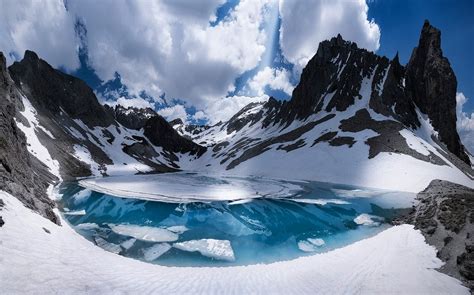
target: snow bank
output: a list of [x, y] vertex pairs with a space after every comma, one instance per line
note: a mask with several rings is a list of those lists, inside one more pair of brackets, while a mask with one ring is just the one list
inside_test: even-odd
[[[437, 257], [435, 249], [425, 243], [422, 235], [410, 225], [395, 226], [375, 236], [327, 253], [269, 264], [231, 267], [166, 267], [138, 261], [104, 251], [78, 234], [63, 219], [61, 228], [24, 207], [17, 199], [6, 193], [0, 191], [0, 197], [6, 204], [0, 212], [5, 222], [0, 231], [0, 258], [4, 267], [0, 267], [1, 289], [4, 294], [32, 293], [39, 294], [64, 293], [89, 293], [104, 294], [109, 293], [158, 294], [209, 293], [230, 294], [262, 293], [269, 294], [345, 294], [349, 293], [394, 294], [469, 294], [469, 290], [461, 285], [459, 281], [435, 270], [443, 264]], [[43, 231], [44, 226], [50, 233]]]

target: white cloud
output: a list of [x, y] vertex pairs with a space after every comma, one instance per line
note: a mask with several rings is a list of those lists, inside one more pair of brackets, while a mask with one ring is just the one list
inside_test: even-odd
[[178, 118], [182, 120], [185, 124], [188, 120], [188, 116], [184, 106], [182, 105], [175, 105], [170, 107], [169, 107], [158, 110], [157, 113], [162, 116], [168, 121], [170, 121]]
[[204, 111], [208, 119], [210, 124], [214, 124], [220, 121], [224, 122], [228, 120], [235, 114], [245, 106], [253, 102], [263, 102], [267, 101], [269, 97], [266, 94], [261, 96], [254, 97], [240, 96], [236, 96], [226, 97], [215, 101]]
[[364, 0], [309, 0], [305, 1], [293, 0], [281, 0], [280, 5], [280, 12], [282, 23], [280, 30], [280, 43], [284, 55], [290, 62], [295, 64], [297, 72], [301, 71], [311, 57], [316, 53], [319, 43], [324, 40], [329, 39], [340, 33], [344, 39], [357, 42], [358, 46], [370, 50], [375, 50], [379, 49], [380, 30], [377, 24], [367, 19], [368, 6]]
[[[264, 0], [245, 0], [240, 2], [228, 16], [212, 28], [209, 24], [222, 0], [199, 1], [195, 4], [182, 0], [177, 1], [165, 0], [158, 1], [88, 0], [68, 0], [68, 7], [71, 13], [83, 20], [87, 28], [87, 37], [90, 63], [102, 80], [111, 79], [116, 71], [120, 73], [123, 83], [127, 85], [132, 95], [142, 90], [155, 97], [165, 93], [167, 98], [181, 98], [200, 109], [204, 109], [215, 100], [227, 95], [228, 89], [233, 87], [235, 79], [244, 72], [257, 66], [264, 50], [265, 34], [260, 25], [266, 12]], [[103, 17], [111, 14], [115, 17]]]
[[463, 111], [463, 105], [467, 102], [468, 98], [465, 97], [463, 93], [456, 93], [456, 100], [457, 104], [456, 108], [457, 114], [457, 128], [461, 138], [461, 140], [465, 147], [468, 149], [470, 153], [474, 155], [474, 112], [469, 114]]
[[5, 0], [0, 0], [0, 50], [6, 50], [5, 54], [9, 64], [14, 61], [9, 55], [10, 52], [14, 52], [21, 57], [26, 49], [31, 49], [36, 51], [40, 57], [46, 60], [55, 67], [64, 67], [70, 70], [76, 69], [79, 65], [79, 60], [77, 54], [77, 49], [78, 43], [75, 36], [74, 26], [74, 22], [66, 10], [62, 0], [17, 0], [13, 1]]
[[265, 67], [265, 68], [257, 73], [248, 83], [250, 93], [260, 96], [264, 95], [265, 91], [265, 87], [267, 86], [271, 89], [284, 91], [286, 93], [291, 96], [294, 87], [289, 81], [291, 74], [288, 70], [284, 69], [274, 69], [269, 67]]
[[[90, 65], [104, 82], [115, 77], [115, 72], [120, 73], [122, 82], [127, 86], [131, 95], [138, 95], [142, 90], [156, 98], [165, 93], [168, 99], [179, 98], [202, 112], [197, 115], [212, 117], [214, 122], [229, 117], [240, 108], [256, 98], [234, 96], [230, 98], [225, 97], [229, 91], [235, 89], [235, 81], [241, 74], [258, 66], [261, 62], [267, 46], [272, 44], [271, 40], [273, 27], [268, 25], [277, 0], [242, 0], [214, 27], [208, 21], [216, 19], [216, 10], [226, 0], [207, 0], [197, 1], [175, 0], [139, 1], [115, 0], [67, 0], [67, 11], [61, 0], [0, 0], [0, 49], [22, 54], [25, 49], [32, 49], [55, 67], [64, 66], [71, 71], [78, 66], [77, 48], [78, 44], [74, 31], [75, 20], [80, 19], [87, 29], [87, 43]], [[280, 0], [279, 7], [281, 18], [280, 43], [285, 57], [296, 65], [295, 69], [299, 70], [316, 51], [319, 42], [340, 33], [346, 38], [356, 41], [362, 46], [372, 50], [378, 48], [380, 33], [377, 25], [367, 20], [367, 4], [363, 1], [310, 1]], [[284, 69], [265, 68], [252, 79], [250, 88], [261, 97], [266, 86], [291, 93], [292, 86], [289, 82], [289, 72]], [[183, 109], [175, 106], [170, 116], [184, 116]], [[134, 101], [140, 105], [143, 101]]]
[[154, 109], [154, 106], [148, 101], [142, 98], [130, 98], [120, 97], [115, 101], [107, 100], [102, 102], [111, 106], [113, 106], [120, 105], [126, 108], [132, 107], [145, 109], [143, 108], [150, 108]]

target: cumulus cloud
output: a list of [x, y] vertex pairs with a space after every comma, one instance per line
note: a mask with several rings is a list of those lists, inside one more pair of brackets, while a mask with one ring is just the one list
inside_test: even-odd
[[78, 41], [75, 36], [74, 25], [74, 21], [70, 16], [67, 11], [62, 0], [17, 0], [13, 1], [5, 0], [0, 0], [0, 50], [6, 50], [5, 54], [9, 64], [15, 60], [9, 53], [13, 53], [22, 58], [25, 49], [33, 49], [43, 58], [55, 67], [62, 67], [73, 70], [79, 67], [79, 60], [77, 54]]
[[457, 93], [456, 97], [457, 105], [456, 109], [457, 111], [457, 128], [464, 146], [468, 149], [470, 153], [474, 155], [474, 112], [469, 114], [463, 111], [463, 105], [467, 102], [468, 98], [465, 97], [463, 93]]
[[214, 101], [214, 103], [210, 104], [208, 108], [204, 112], [209, 120], [210, 124], [214, 124], [220, 121], [224, 122], [228, 120], [242, 108], [250, 103], [255, 102], [263, 102], [267, 101], [269, 97], [266, 94], [261, 96], [254, 97], [242, 96], [233, 96], [227, 97]]
[[300, 71], [305, 66], [308, 61], [316, 52], [320, 42], [335, 36], [339, 33], [347, 40], [355, 41], [359, 46], [373, 51], [379, 49], [380, 30], [377, 24], [373, 21], [368, 21], [368, 6], [364, 0], [309, 0], [305, 1], [293, 0], [281, 0], [280, 5], [280, 12], [282, 23], [280, 30], [280, 43], [284, 56], [292, 63], [296, 65], [295, 70]]
[[269, 67], [265, 67], [265, 68], [257, 73], [248, 83], [248, 87], [251, 93], [256, 95], [261, 96], [265, 94], [265, 87], [269, 87], [270, 89], [283, 91], [291, 96], [294, 87], [289, 81], [291, 74], [288, 70], [284, 69], [274, 69]]
[[[16, 1], [0, 0], [0, 49], [21, 55], [25, 49], [32, 49], [54, 66], [74, 70], [79, 64], [77, 53], [79, 44], [74, 29], [78, 19], [88, 32], [84, 39], [87, 44], [89, 65], [104, 82], [114, 78], [116, 73], [120, 74], [122, 82], [131, 96], [136, 96], [143, 91], [156, 98], [164, 94], [166, 98], [186, 101], [186, 106], [194, 106], [198, 112], [193, 116], [197, 118], [212, 117], [213, 122], [227, 118], [251, 101], [259, 101], [264, 95], [266, 87], [290, 94], [293, 87], [289, 81], [289, 72], [285, 69], [273, 69], [271, 63], [250, 80], [248, 87], [258, 97], [241, 96], [225, 97], [236, 88], [235, 80], [243, 74], [259, 66], [268, 65], [261, 59], [273, 56], [273, 33], [278, 22], [269, 21], [279, 12], [281, 17], [280, 46], [286, 59], [294, 65], [297, 72], [315, 52], [320, 41], [341, 33], [345, 38], [356, 41], [363, 47], [373, 50], [377, 49], [380, 32], [376, 24], [367, 20], [367, 5], [363, 0], [355, 1], [336, 0], [332, 1], [262, 0], [242, 0], [223, 18], [216, 23], [216, 11], [226, 0], [206, 0], [198, 1], [176, 0], [139, 1], [117, 0], [47, 0], [20, 0]], [[175, 106], [161, 111], [170, 118], [184, 117], [184, 107]], [[121, 103], [136, 103], [142, 107], [147, 100], [134, 100]], [[278, 3], [278, 10], [273, 9]]]
[[188, 122], [188, 115], [184, 106], [182, 105], [175, 105], [170, 107], [169, 107], [158, 110], [157, 113], [159, 114], [169, 121], [179, 118], [180, 119], [184, 122]]
[[[155, 97], [165, 93], [167, 98], [183, 99], [200, 109], [206, 108], [208, 104], [226, 95], [236, 79], [241, 73], [257, 66], [264, 49], [266, 34], [259, 28], [266, 12], [264, 0], [243, 0], [221, 21], [215, 27], [209, 24], [222, 0], [199, 1], [194, 4], [188, 1], [179, 1], [163, 0], [159, 1], [87, 0], [68, 0], [69, 11], [84, 22], [87, 28], [87, 38], [90, 64], [104, 81], [113, 78], [115, 72], [121, 73], [122, 81], [133, 94], [143, 90]], [[104, 15], [114, 15], [115, 17], [104, 17]]]

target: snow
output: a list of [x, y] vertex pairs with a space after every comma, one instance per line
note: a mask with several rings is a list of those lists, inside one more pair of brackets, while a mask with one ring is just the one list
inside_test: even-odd
[[406, 140], [407, 143], [410, 148], [413, 149], [423, 155], [428, 156], [430, 155], [430, 151], [427, 148], [427, 144], [421, 139], [417, 137], [413, 133], [406, 129], [404, 129], [399, 132]]
[[143, 250], [144, 254], [144, 259], [147, 261], [152, 261], [158, 258], [168, 251], [172, 247], [167, 243], [159, 243]]
[[22, 121], [18, 121], [15, 117], [16, 124], [19, 129], [25, 134], [27, 142], [27, 148], [29, 152], [47, 166], [52, 174], [60, 178], [59, 167], [59, 163], [57, 160], [53, 160], [48, 150], [40, 141], [37, 135], [37, 128], [44, 130], [46, 134], [52, 138], [55, 137], [43, 127], [41, 127], [37, 118], [37, 113], [28, 99], [22, 95], [21, 97], [24, 107], [24, 111], [20, 112], [23, 117], [28, 121], [28, 126], [23, 124]]
[[360, 225], [371, 226], [379, 226], [380, 224], [380, 222], [376, 220], [381, 220], [381, 217], [376, 216], [364, 213], [365, 214], [361, 214], [358, 216], [353, 220], [356, 224]]
[[97, 176], [101, 175], [99, 168], [99, 166], [92, 158], [91, 154], [87, 148], [81, 145], [76, 144], [73, 146], [74, 150], [74, 156], [79, 160], [89, 165], [91, 170], [92, 175], [96, 175]]
[[318, 250], [316, 249], [325, 245], [325, 241], [323, 239], [317, 238], [307, 238], [309, 239], [299, 241], [298, 243], [298, 247], [301, 251], [306, 252], [313, 252]]
[[[443, 265], [436, 255], [436, 250], [425, 243], [422, 234], [410, 225], [404, 225], [392, 227], [372, 237], [329, 252], [269, 264], [229, 267], [169, 267], [151, 264], [127, 258], [104, 251], [78, 234], [62, 219], [63, 226], [58, 226], [27, 209], [15, 197], [0, 191], [0, 198], [6, 203], [1, 213], [5, 223], [0, 230], [0, 258], [6, 267], [0, 267], [0, 277], [2, 281], [2, 293], [8, 294], [29, 293], [41, 294], [62, 293], [93, 293], [97, 294], [118, 293], [163, 294], [202, 293], [237, 294], [250, 293], [283, 294], [343, 294], [352, 293], [389, 294], [469, 294], [469, 290], [457, 280], [435, 270]], [[43, 227], [49, 229], [50, 235], [44, 231]]]
[[230, 201], [265, 197], [278, 198], [290, 196], [302, 189], [299, 185], [292, 184], [270, 179], [259, 178], [256, 180], [250, 177], [238, 177], [208, 174], [172, 173], [164, 174], [123, 176], [88, 179], [82, 180], [78, 183], [83, 187], [96, 191], [116, 196], [130, 198], [179, 203], [194, 202], [198, 201], [203, 202], [231, 200]]
[[173, 244], [173, 248], [174, 247], [183, 251], [194, 252], [196, 251], [207, 257], [213, 258], [219, 260], [232, 261], [236, 260], [234, 254], [230, 241], [226, 240], [206, 239], [201, 239], [199, 240], [191, 240]]
[[166, 229], [162, 228], [146, 226], [142, 226], [123, 224], [118, 225], [108, 224], [112, 231], [120, 235], [130, 236], [139, 240], [153, 242], [172, 242], [178, 240], [178, 235]]

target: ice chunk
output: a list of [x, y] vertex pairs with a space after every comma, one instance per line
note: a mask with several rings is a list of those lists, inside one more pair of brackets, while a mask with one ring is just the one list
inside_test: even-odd
[[172, 231], [162, 228], [146, 226], [129, 225], [121, 224], [119, 225], [109, 224], [109, 226], [112, 230], [114, 232], [121, 235], [129, 236], [135, 238], [139, 240], [153, 242], [172, 242], [178, 240], [178, 235]]
[[199, 240], [192, 240], [173, 244], [173, 247], [185, 251], [192, 252], [196, 251], [200, 253], [204, 256], [220, 260], [235, 261], [235, 257], [230, 241], [226, 240], [206, 239], [201, 239]]
[[79, 204], [86, 200], [87, 200], [88, 196], [89, 198], [92, 192], [88, 189], [83, 189], [71, 197], [74, 199], [74, 204]]
[[172, 226], [165, 228], [168, 230], [175, 233], [180, 234], [184, 233], [185, 231], [189, 230], [186, 226], [180, 225], [176, 225], [178, 226]]
[[83, 223], [76, 225], [76, 229], [83, 230], [90, 230], [97, 229], [100, 227], [95, 223]]
[[93, 238], [95, 239], [94, 240], [96, 244], [96, 245], [105, 250], [112, 253], [119, 254], [122, 250], [120, 246], [116, 244], [107, 242], [106, 240], [101, 237], [97, 236]]
[[130, 249], [134, 244], [136, 241], [136, 239], [134, 238], [130, 238], [132, 239], [129, 239], [121, 243], [120, 245], [126, 250]]
[[152, 246], [143, 250], [144, 255], [144, 259], [147, 261], [152, 261], [158, 258], [165, 253], [171, 248], [171, 245], [167, 243], [160, 243]]
[[354, 222], [359, 225], [374, 226], [380, 226], [380, 221], [384, 220], [381, 217], [363, 213], [365, 214], [361, 214], [354, 219]]
[[298, 243], [298, 247], [301, 251], [308, 252], [313, 252], [317, 250], [317, 248], [321, 247], [325, 245], [325, 241], [323, 239], [317, 238], [307, 238], [309, 239], [299, 241]]
[[67, 211], [62, 214], [76, 216], [82, 215], [86, 215], [86, 211], [83, 209], [84, 210], [72, 211]]

